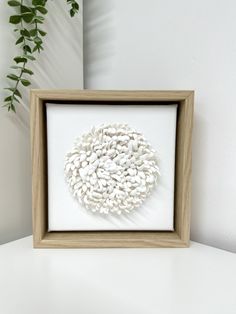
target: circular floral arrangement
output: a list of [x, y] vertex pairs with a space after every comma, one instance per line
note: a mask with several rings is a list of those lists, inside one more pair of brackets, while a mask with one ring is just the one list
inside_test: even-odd
[[90, 132], [86, 133], [77, 139], [72, 150], [66, 155], [65, 168], [65, 176], [73, 195], [84, 207], [93, 212], [98, 212], [104, 214], [115, 213], [119, 214], [128, 213], [139, 207], [150, 194], [157, 182], [159, 171], [156, 153], [151, 147], [142, 134], [131, 128], [126, 124], [108, 124], [97, 127], [93, 127]]

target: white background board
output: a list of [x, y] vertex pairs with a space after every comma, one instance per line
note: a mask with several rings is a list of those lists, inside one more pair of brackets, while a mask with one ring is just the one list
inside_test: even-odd
[[[152, 106], [146, 105], [69, 105], [47, 104], [48, 172], [49, 231], [62, 230], [173, 230], [174, 174], [176, 119], [177, 105]], [[92, 126], [98, 126], [104, 123], [126, 123], [133, 127], [144, 135], [158, 153], [161, 175], [158, 186], [149, 198], [138, 210], [126, 215], [118, 216], [116, 214], [105, 216], [98, 214], [91, 213], [84, 208], [72, 197], [64, 177], [64, 159], [67, 152], [71, 150], [75, 139], [91, 129]]]

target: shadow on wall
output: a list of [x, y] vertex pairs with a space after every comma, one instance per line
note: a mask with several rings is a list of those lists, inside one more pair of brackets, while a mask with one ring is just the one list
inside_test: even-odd
[[[17, 107], [17, 114], [9, 113], [4, 108], [0, 108], [0, 141], [1, 145], [0, 164], [0, 218], [0, 240], [0, 244], [23, 237], [31, 233], [31, 172], [29, 122], [29, 92], [30, 88], [21, 88], [23, 99], [22, 104]], [[37, 57], [37, 61], [29, 65], [35, 74], [32, 78], [32, 83], [31, 88], [83, 88], [83, 66], [82, 5], [79, 15], [71, 19], [68, 12], [68, 7], [65, 1], [49, 1], [48, 4], [49, 13], [42, 28], [48, 33], [44, 40], [44, 46], [45, 50]], [[18, 47], [14, 45], [16, 40], [13, 25], [9, 25], [8, 21], [9, 17], [12, 13], [12, 9], [7, 4], [7, 0], [0, 1], [0, 38], [4, 45], [0, 45], [0, 81], [1, 89], [7, 85], [5, 75], [9, 74], [9, 68], [12, 64], [12, 60], [19, 52]], [[1, 105], [6, 94], [2, 89], [0, 92], [0, 101]]]
[[[192, 195], [191, 218], [191, 239], [195, 242], [198, 238], [199, 231], [198, 229], [205, 214], [202, 211], [203, 206], [202, 205], [206, 196], [207, 195], [202, 195], [202, 187], [204, 183], [202, 179], [202, 173], [206, 173], [207, 169], [206, 168], [207, 166], [205, 161], [206, 159], [206, 149], [203, 148], [207, 140], [207, 136], [206, 125], [207, 121], [204, 121], [204, 117], [198, 115], [195, 111], [194, 118], [193, 138], [192, 167]], [[199, 106], [195, 103], [195, 108]], [[199, 169], [199, 164], [201, 165], [201, 169]], [[194, 205], [197, 204], [197, 207]], [[207, 189], [204, 190], [207, 191]]]
[[47, 30], [47, 35], [44, 39], [44, 50], [38, 57], [37, 61], [33, 65], [33, 69], [35, 74], [32, 80], [32, 84], [33, 88], [55, 89], [64, 88], [75, 88], [79, 89], [83, 88], [83, 34], [82, 29], [83, 25], [82, 16], [82, 4], [79, 14], [73, 18], [69, 17], [68, 8], [65, 1], [48, 1], [48, 14], [46, 17], [45, 23], [43, 27], [46, 32]]
[[31, 181], [30, 158], [29, 123], [29, 117], [28, 108], [20, 105], [16, 114], [8, 113], [6, 108], [2, 108], [3, 100], [8, 93], [2, 88], [9, 86], [6, 77], [10, 70], [9, 68], [12, 64], [12, 60], [18, 53], [17, 48], [14, 44], [15, 40], [15, 33], [13, 32], [14, 26], [8, 24], [9, 15], [13, 13], [5, 0], [0, 2], [0, 40], [2, 44], [0, 46], [0, 84], [1, 88], [0, 93], [0, 180], [0, 244], [23, 237], [31, 233]]
[[[231, 240], [233, 237], [230, 231], [218, 216], [219, 208], [225, 209], [226, 218], [227, 220], [227, 213], [232, 205], [230, 198], [230, 178], [225, 175], [226, 170], [224, 165], [220, 165], [212, 169], [212, 165], [224, 152], [219, 144], [219, 149], [218, 156], [215, 156], [215, 160], [210, 160], [206, 157], [212, 152], [210, 145], [211, 139], [208, 124], [209, 124], [208, 117], [198, 113], [196, 108], [194, 118], [193, 141], [193, 145], [192, 182], [192, 202], [191, 225], [191, 240], [199, 242], [204, 244], [213, 246], [217, 248], [221, 248], [232, 252], [236, 252], [235, 242]], [[206, 210], [206, 203], [210, 204], [210, 208], [214, 209], [214, 215]], [[195, 108], [204, 107], [208, 104], [195, 102]], [[211, 219], [207, 229], [205, 224], [201, 223], [207, 219]], [[229, 194], [225, 199], [225, 190], [227, 186]], [[215, 226], [218, 226], [218, 233], [214, 231]], [[209, 172], [214, 170], [214, 173]], [[222, 142], [218, 139], [216, 140], [220, 142]]]
[[115, 44], [116, 40], [115, 23], [115, 15], [114, 13], [115, 9], [113, 0], [90, 0], [88, 1], [84, 1], [83, 13], [84, 17], [84, 23], [83, 27], [84, 33], [84, 84], [86, 89], [88, 83], [87, 78], [91, 79], [91, 75], [96, 78], [96, 76], [106, 73], [110, 73], [112, 65], [112, 58], [115, 54]]
[[[28, 88], [21, 88], [23, 99], [17, 109], [17, 115], [12, 119], [29, 128], [29, 92], [30, 88], [54, 89], [65, 88], [75, 88], [79, 89], [83, 88], [83, 36], [82, 27], [83, 29], [82, 12], [83, 9], [82, 4], [79, 14], [73, 18], [69, 17], [68, 8], [65, 1], [49, 1], [47, 6], [48, 8], [48, 14], [42, 27], [47, 33], [47, 36], [43, 38], [44, 42], [43, 46], [44, 50], [40, 54], [36, 53], [36, 61], [30, 63], [29, 68], [33, 70], [34, 74], [31, 78], [32, 85]], [[4, 27], [6, 27], [7, 36], [1, 33], [1, 37], [6, 36], [3, 38], [6, 43], [1, 49], [1, 55], [6, 55], [7, 57], [2, 71], [3, 75], [9, 73], [9, 67], [12, 63], [13, 57], [20, 53], [19, 47], [15, 46], [16, 35], [13, 31], [13, 26], [8, 24], [8, 19], [13, 10], [8, 8], [7, 3], [4, 3], [4, 13], [1, 14], [4, 21]], [[4, 78], [3, 84], [7, 84], [5, 77]]]
[[[0, 4], [0, 41], [5, 44], [0, 45], [0, 84], [1, 88], [0, 93], [0, 102], [2, 106], [3, 100], [9, 93], [2, 88], [8, 87], [9, 83], [6, 78], [6, 75], [10, 73], [11, 70], [10, 67], [13, 63], [12, 59], [19, 53], [18, 47], [14, 45], [16, 38], [15, 40], [16, 33], [13, 32], [14, 26], [8, 23], [9, 17], [12, 13], [12, 9], [7, 5], [7, 1], [3, 0]], [[21, 128], [23, 132], [28, 129], [29, 125], [28, 120], [29, 120], [28, 115], [28, 111], [23, 102], [22, 101], [23, 106], [19, 106], [19, 109], [16, 115], [11, 114], [5, 115], [6, 110], [4, 107], [1, 111], [2, 118], [10, 120], [10, 123], [17, 124]]]

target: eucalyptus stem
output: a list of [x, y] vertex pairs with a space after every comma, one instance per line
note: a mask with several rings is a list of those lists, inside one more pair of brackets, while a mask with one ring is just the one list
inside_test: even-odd
[[[12, 94], [12, 98], [10, 103], [11, 111], [12, 109], [15, 113], [16, 112], [15, 108], [14, 103], [13, 104], [14, 98], [17, 102], [18, 100], [15, 96], [16, 91], [20, 81], [23, 75], [25, 68], [26, 62], [28, 61], [24, 61], [17, 81], [16, 80], [16, 84], [14, 90]], [[21, 27], [22, 31], [24, 28], [23, 21], [21, 18]], [[26, 41], [24, 36], [23, 41], [24, 46], [26, 45]], [[22, 8], [23, 2], [23, 0], [20, 1], [21, 5], [20, 7]], [[25, 54], [27, 54], [27, 51], [25, 51]], [[22, 14], [22, 9], [20, 9], [21, 11]]]
[[[9, 23], [16, 25], [20, 24], [20, 27], [14, 30], [19, 36], [15, 44], [21, 44], [22, 54], [14, 58], [15, 65], [11, 66], [13, 70], [20, 71], [15, 74], [11, 73], [6, 76], [11, 81], [15, 82], [14, 87], [10, 86], [4, 89], [11, 93], [4, 99], [4, 106], [7, 107], [8, 111], [12, 111], [16, 112], [16, 108], [15, 104], [20, 102], [22, 96], [19, 90], [19, 83], [26, 87], [31, 84], [30, 80], [25, 78], [25, 75], [33, 75], [33, 71], [26, 67], [29, 61], [34, 61], [35, 57], [32, 55], [37, 51], [39, 54], [43, 49], [43, 42], [42, 38], [47, 34], [39, 25], [42, 25], [45, 19], [44, 17], [47, 13], [46, 4], [48, 0], [31, 0], [31, 5], [24, 4], [24, 0], [9, 0], [8, 5], [16, 9], [16, 14], [10, 16]], [[76, 0], [66, 0], [67, 4], [70, 5], [70, 14], [72, 18], [79, 10], [79, 5]]]

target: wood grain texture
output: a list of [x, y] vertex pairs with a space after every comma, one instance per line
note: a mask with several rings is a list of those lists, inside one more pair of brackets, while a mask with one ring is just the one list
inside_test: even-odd
[[32, 210], [34, 241], [36, 243], [40, 242], [46, 232], [47, 228], [46, 229], [47, 217], [46, 212], [47, 206], [47, 164], [46, 139], [45, 116], [45, 109], [43, 103], [41, 99], [32, 94], [31, 97], [31, 103], [34, 103], [31, 107], [30, 117], [31, 135], [31, 147], [32, 169]]
[[176, 102], [183, 101], [190, 96], [194, 92], [190, 91], [106, 91], [98, 90], [100, 91], [86, 90], [38, 90], [36, 89], [31, 91], [32, 94], [37, 97], [49, 101], [84, 101], [88, 100], [101, 101], [125, 101], [123, 102], [132, 101], [178, 101]]
[[[189, 245], [191, 188], [191, 145], [193, 118], [193, 91], [109, 91], [65, 90], [31, 90], [31, 134], [32, 156], [32, 189], [33, 223], [34, 248], [66, 248], [133, 247], [186, 247]], [[56, 102], [82, 102], [91, 101], [99, 104], [100, 101], [106, 101], [111, 105], [136, 103], [145, 101], [149, 104], [157, 105], [165, 103], [178, 103], [177, 122], [176, 138], [175, 201], [174, 205], [175, 221], [174, 232], [152, 231], [122, 231], [118, 232], [114, 231], [88, 232], [83, 231], [67, 232], [48, 232], [47, 183], [47, 139], [46, 128], [47, 127], [45, 102]]]
[[192, 144], [191, 137], [192, 139], [193, 117], [193, 93], [183, 100], [178, 107], [177, 125], [176, 136], [176, 156], [175, 185], [175, 229], [178, 234], [183, 241], [188, 244], [190, 236], [190, 217], [191, 195], [191, 176], [192, 154]]
[[40, 248], [51, 248], [55, 247], [68, 248], [120, 248], [136, 248], [147, 247], [151, 248], [156, 247], [187, 247], [187, 244], [181, 240], [176, 232], [161, 232], [149, 231], [145, 232], [135, 231], [125, 231], [117, 232], [53, 232], [47, 233], [43, 239], [38, 243], [37, 243], [35, 247]]

